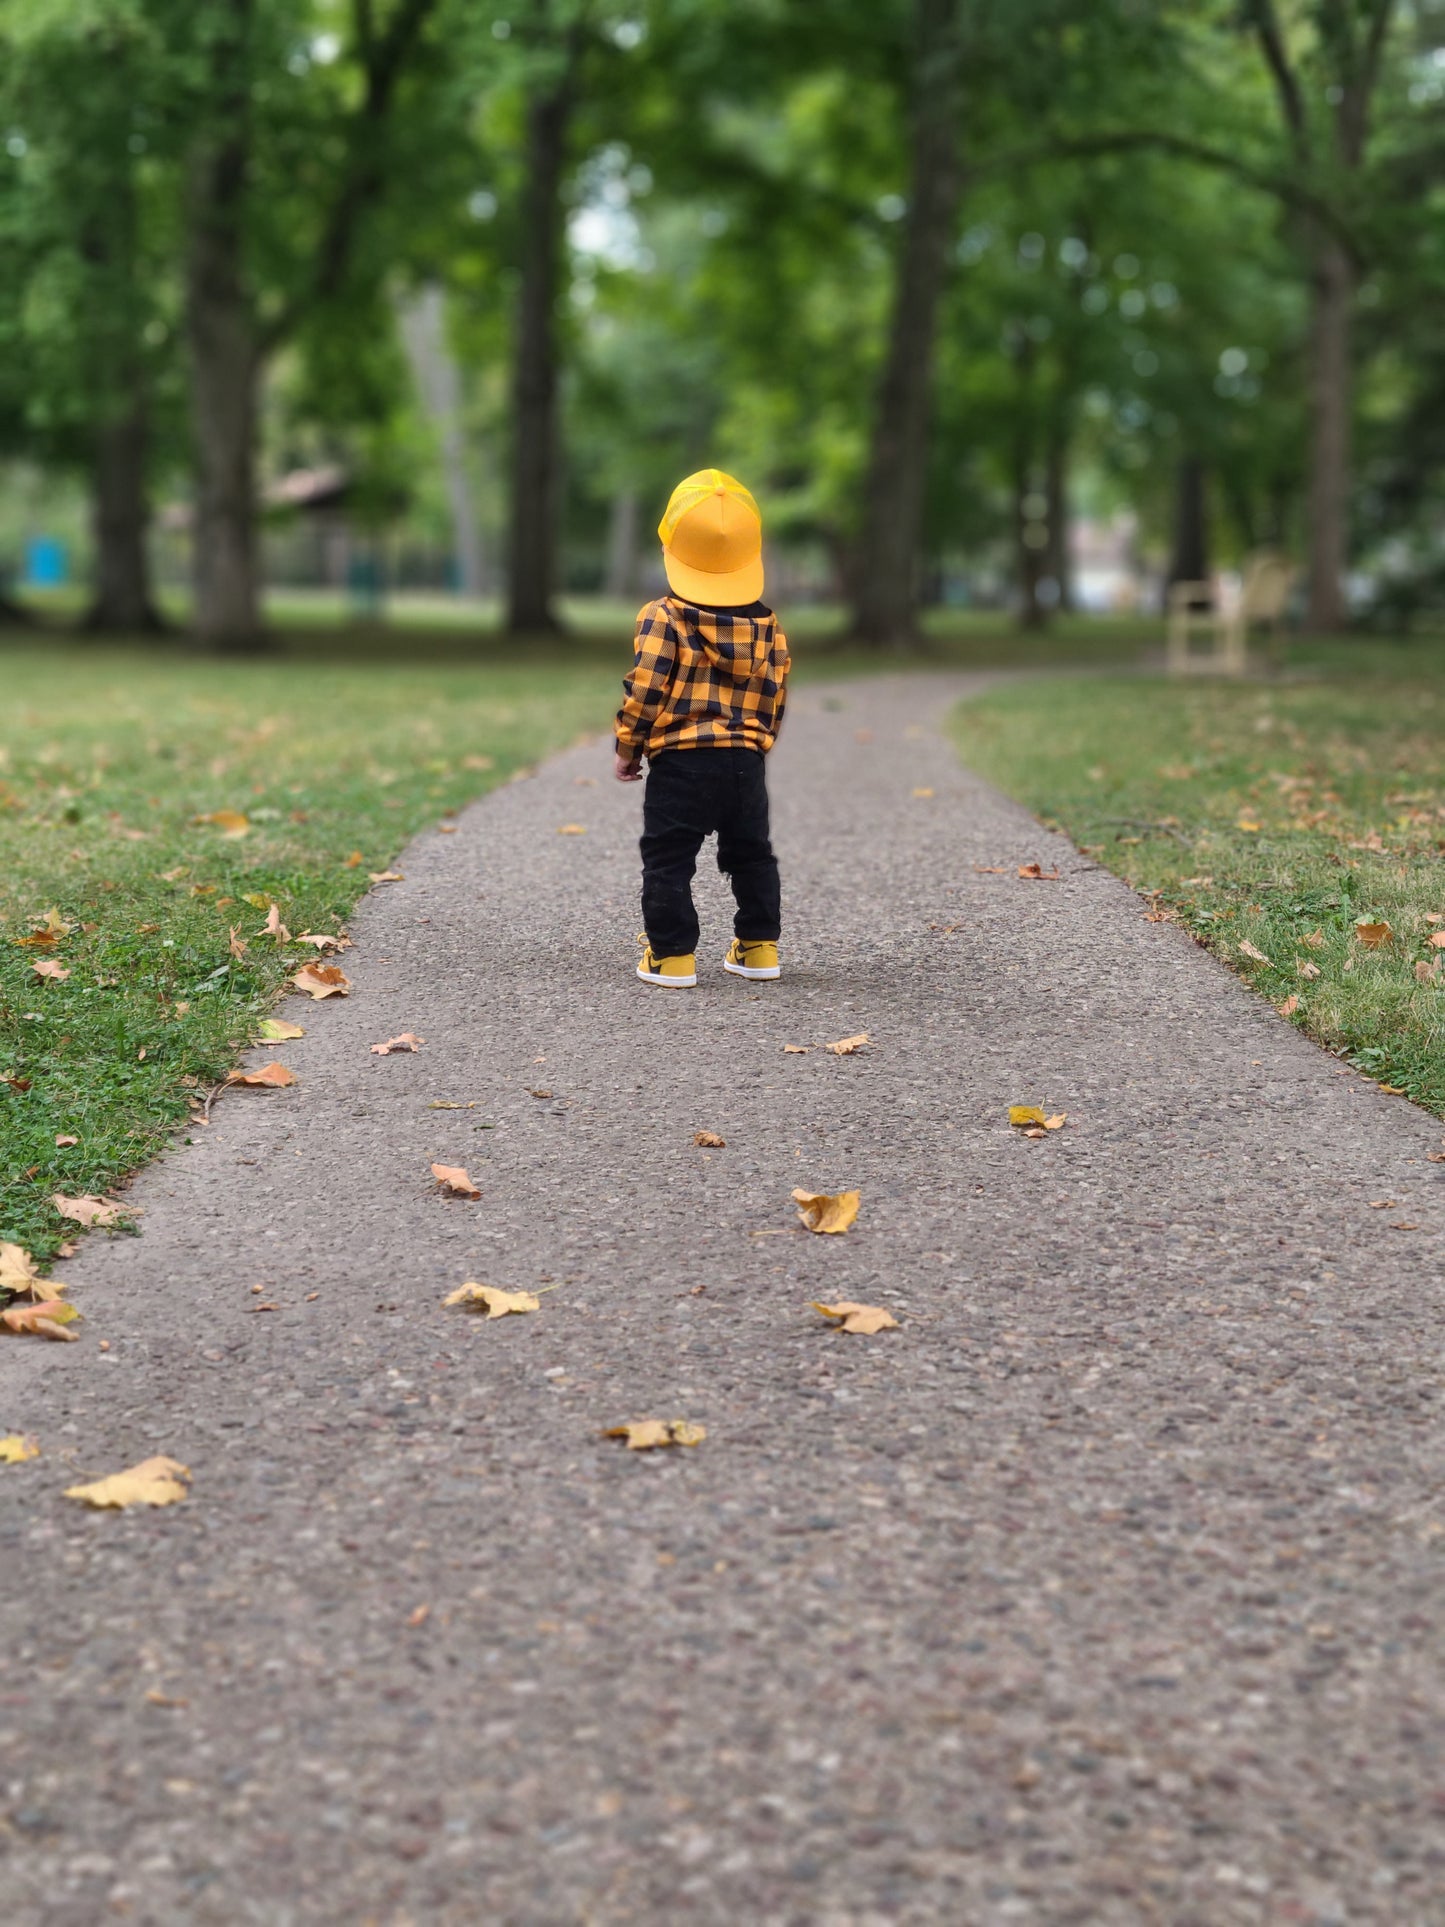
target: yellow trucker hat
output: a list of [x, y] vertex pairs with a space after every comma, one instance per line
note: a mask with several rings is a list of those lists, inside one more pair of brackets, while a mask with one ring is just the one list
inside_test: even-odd
[[751, 493], [731, 475], [711, 467], [689, 476], [674, 489], [659, 527], [668, 584], [680, 597], [708, 605], [743, 605], [760, 599], [764, 587], [761, 514]]

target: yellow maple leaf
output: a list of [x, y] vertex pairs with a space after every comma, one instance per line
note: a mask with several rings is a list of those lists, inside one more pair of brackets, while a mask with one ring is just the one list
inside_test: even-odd
[[490, 1320], [508, 1315], [535, 1312], [540, 1308], [540, 1300], [535, 1294], [525, 1291], [509, 1292], [493, 1287], [468, 1281], [443, 1299], [444, 1307], [461, 1306], [471, 1309], [485, 1310], [486, 1317]]
[[854, 1054], [871, 1043], [868, 1033], [860, 1033], [826, 1045], [825, 1048], [831, 1053], [838, 1056]]
[[841, 1321], [839, 1328], [846, 1333], [871, 1335], [886, 1329], [898, 1329], [898, 1322], [886, 1309], [850, 1301], [841, 1301], [831, 1305], [811, 1300], [814, 1309], [827, 1318]]
[[799, 1218], [808, 1230], [815, 1233], [829, 1235], [846, 1232], [856, 1219], [860, 1210], [861, 1194], [857, 1189], [835, 1194], [814, 1194], [795, 1187], [792, 1196], [798, 1207]]
[[38, 1442], [33, 1436], [15, 1434], [0, 1438], [0, 1463], [19, 1464], [40, 1456], [40, 1448]]
[[97, 1509], [124, 1509], [133, 1505], [165, 1506], [186, 1498], [190, 1471], [177, 1461], [165, 1456], [156, 1456], [126, 1470], [91, 1483], [66, 1488], [65, 1496]]
[[680, 1419], [667, 1421], [648, 1420], [611, 1427], [603, 1433], [604, 1437], [625, 1439], [629, 1450], [644, 1450], [675, 1445], [692, 1446], [702, 1441], [707, 1436], [704, 1426]]
[[1046, 1114], [1042, 1106], [1030, 1105], [1010, 1105], [1009, 1110], [1009, 1122], [1011, 1126], [1019, 1128], [1044, 1127], [1046, 1122]]

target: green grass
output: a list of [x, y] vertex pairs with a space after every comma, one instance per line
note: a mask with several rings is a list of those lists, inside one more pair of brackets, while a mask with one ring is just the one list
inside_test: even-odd
[[[345, 637], [333, 641], [330, 659], [216, 662], [171, 649], [100, 648], [59, 636], [0, 647], [0, 1226], [0, 1236], [48, 1259], [72, 1229], [49, 1204], [51, 1193], [104, 1193], [156, 1152], [189, 1115], [188, 1099], [222, 1080], [290, 972], [315, 951], [279, 948], [261, 933], [266, 914], [246, 897], [275, 902], [292, 933], [340, 931], [373, 872], [385, 870], [411, 835], [583, 730], [604, 727], [615, 704], [621, 651], [493, 658], [470, 664], [350, 665]], [[52, 906], [75, 928], [49, 953], [17, 944]], [[250, 833], [234, 841], [193, 819], [221, 809], [245, 813]], [[40, 980], [31, 965], [50, 955], [70, 972], [63, 982]], [[231, 930], [246, 949], [232, 955]]]
[[[1153, 678], [1050, 680], [1003, 687], [958, 711], [956, 732], [965, 759], [1128, 881], [1278, 1006], [1296, 998], [1288, 1019], [1377, 1079], [1445, 1116], [1445, 967], [1428, 941], [1445, 916], [1445, 652], [1436, 644], [1353, 643], [1298, 652], [1315, 679], [1266, 685], [1170, 684]], [[1384, 921], [1392, 932], [1380, 949], [1367, 948], [1356, 925]], [[1247, 941], [1269, 961], [1258, 963], [1239, 947]]]

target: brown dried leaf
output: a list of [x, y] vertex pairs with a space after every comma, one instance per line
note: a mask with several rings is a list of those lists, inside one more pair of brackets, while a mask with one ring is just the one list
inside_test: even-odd
[[1367, 949], [1381, 949], [1390, 942], [1393, 934], [1391, 926], [1385, 920], [1375, 921], [1362, 919], [1357, 921], [1354, 927], [1356, 939]]
[[339, 952], [352, 946], [352, 940], [348, 936], [326, 933], [306, 933], [295, 937], [294, 942], [312, 945], [320, 952], [331, 950]]
[[846, 1333], [872, 1335], [883, 1330], [899, 1328], [898, 1322], [886, 1309], [850, 1301], [840, 1301], [831, 1305], [811, 1300], [813, 1309], [830, 1319], [841, 1321], [840, 1329]]
[[1445, 931], [1436, 930], [1427, 939], [1429, 945], [1433, 948], [1445, 948]]
[[540, 1307], [540, 1300], [535, 1294], [525, 1291], [511, 1292], [473, 1282], [467, 1282], [442, 1300], [444, 1307], [462, 1306], [469, 1309], [483, 1310], [489, 1320], [512, 1314], [523, 1314], [537, 1311]]
[[912, 793], [914, 798], [921, 799], [928, 799], [933, 797], [935, 793], [933, 787], [915, 787]]
[[359, 849], [350, 853], [343, 866], [349, 869], [360, 867], [364, 860], [363, 854]]
[[602, 1436], [610, 1438], [624, 1438], [629, 1450], [644, 1450], [676, 1445], [691, 1446], [701, 1442], [706, 1436], [705, 1427], [680, 1419], [667, 1421], [649, 1420], [621, 1425], [606, 1429]]
[[351, 983], [338, 966], [319, 963], [309, 963], [298, 970], [291, 979], [292, 984], [316, 1000], [338, 995], [345, 996], [349, 994]]
[[371, 1054], [386, 1055], [400, 1052], [416, 1053], [426, 1040], [413, 1033], [408, 1032], [370, 1046]]
[[587, 833], [585, 824], [568, 823], [558, 826], [558, 835], [582, 835]]
[[1422, 984], [1428, 984], [1438, 981], [1441, 968], [1441, 960], [1437, 957], [1432, 962], [1418, 961], [1414, 964], [1414, 974], [1416, 981]]
[[860, 1210], [861, 1194], [857, 1189], [834, 1194], [812, 1194], [796, 1187], [791, 1194], [798, 1207], [799, 1219], [809, 1231], [823, 1235], [832, 1235], [846, 1232], [856, 1219]]
[[281, 919], [278, 906], [272, 901], [269, 906], [263, 934], [271, 936], [278, 945], [290, 942], [290, 932]]
[[61, 1299], [56, 1298], [25, 1304], [15, 1304], [0, 1313], [0, 1324], [18, 1334], [31, 1334], [64, 1342], [74, 1342], [79, 1335], [64, 1328], [81, 1317], [76, 1309]]
[[70, 969], [54, 958], [44, 958], [34, 962], [31, 966], [32, 970], [37, 977], [52, 981], [63, 982], [71, 975]]
[[295, 1073], [279, 1062], [272, 1062], [254, 1071], [232, 1070], [225, 1081], [231, 1085], [266, 1088], [285, 1088], [297, 1083]]
[[783, 1054], [809, 1054], [811, 1047], [806, 1047], [789, 1044], [787, 1044], [782, 1047]]
[[1300, 998], [1296, 995], [1292, 994], [1276, 1007], [1279, 1015], [1287, 1019], [1293, 1016], [1300, 1006]]
[[1029, 880], [1060, 880], [1060, 873], [1056, 866], [1051, 872], [1044, 872], [1037, 861], [1017, 866], [1017, 875], [1020, 879]]
[[404, 873], [388, 870], [380, 873], [369, 873], [369, 879], [373, 885], [405, 880]]
[[726, 1142], [722, 1136], [706, 1130], [697, 1130], [694, 1136], [694, 1145], [703, 1148], [725, 1148]]
[[232, 925], [229, 930], [229, 949], [232, 957], [239, 960], [244, 956], [248, 948], [248, 942], [240, 936], [238, 927]]
[[1245, 939], [1239, 943], [1238, 948], [1240, 956], [1251, 961], [1265, 964], [1269, 964], [1271, 960], [1249, 940]]
[[56, 1136], [55, 1141], [56, 1148], [66, 1148], [75, 1146], [80, 1142], [77, 1136], [66, 1134]]
[[975, 864], [971, 867], [977, 874], [1006, 874], [1006, 866], [988, 866]]
[[166, 1456], [156, 1456], [124, 1471], [91, 1483], [68, 1488], [64, 1495], [96, 1509], [124, 1509], [134, 1505], [163, 1506], [178, 1502], [189, 1494], [190, 1469]]
[[1319, 966], [1307, 959], [1302, 959], [1296, 961], [1296, 969], [1297, 975], [1306, 980], [1313, 980], [1319, 978], [1322, 974]]
[[861, 1033], [826, 1045], [825, 1048], [831, 1053], [837, 1056], [854, 1054], [871, 1044], [868, 1033]]
[[55, 1193], [50, 1200], [58, 1214], [83, 1226], [109, 1226], [114, 1224], [122, 1214], [122, 1206], [91, 1196], [69, 1197]]
[[1318, 949], [1324, 947], [1326, 939], [1322, 930], [1317, 929], [1304, 935], [1298, 940], [1301, 944], [1313, 949]]
[[450, 1194], [475, 1199], [480, 1197], [480, 1191], [472, 1182], [466, 1170], [461, 1167], [450, 1167], [434, 1162], [430, 1167], [433, 1175], [444, 1190]]

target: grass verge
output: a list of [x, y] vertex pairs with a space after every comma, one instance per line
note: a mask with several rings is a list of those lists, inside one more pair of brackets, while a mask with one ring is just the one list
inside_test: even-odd
[[[279, 945], [262, 934], [271, 901], [292, 932], [339, 932], [362, 894], [413, 834], [584, 730], [605, 726], [615, 702], [620, 660], [567, 654], [458, 666], [365, 665], [269, 659], [222, 664], [173, 649], [115, 650], [61, 637], [0, 648], [0, 1236], [48, 1260], [75, 1229], [54, 1211], [51, 1194], [98, 1194], [115, 1187], [186, 1122], [193, 1094], [220, 1081], [257, 1030], [284, 978], [316, 951]], [[49, 950], [22, 943], [52, 907], [70, 930]], [[221, 810], [245, 816], [244, 836], [198, 820]], [[68, 974], [46, 979], [33, 966], [53, 962]]]
[[1288, 1020], [1377, 1080], [1445, 1116], [1445, 650], [1368, 643], [1314, 653], [1318, 681], [1269, 685], [1171, 684], [1152, 679], [1049, 680], [1000, 688], [957, 712], [957, 735], [965, 760], [1130, 883], [1272, 1001]]

